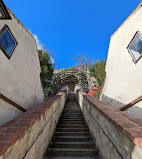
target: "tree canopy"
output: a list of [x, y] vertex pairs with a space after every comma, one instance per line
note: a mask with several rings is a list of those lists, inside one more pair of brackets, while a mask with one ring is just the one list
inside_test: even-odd
[[102, 87], [105, 76], [105, 71], [106, 61], [100, 60], [102, 61], [98, 61], [96, 60], [93, 62], [95, 63], [89, 66], [90, 74], [92, 76], [96, 78], [99, 86]]
[[94, 61], [93, 65], [90, 61], [89, 54], [84, 54], [86, 53], [81, 54], [77, 52], [77, 56], [76, 57], [72, 57], [72, 60], [76, 62], [77, 65], [76, 68], [80, 68], [82, 70], [87, 70], [85, 69], [89, 68], [90, 74], [93, 77], [95, 77], [98, 83], [98, 86], [101, 87], [102, 87], [105, 76], [105, 72], [106, 60], [104, 62], [103, 60], [99, 61], [100, 60], [94, 60]]
[[50, 54], [47, 49], [46, 51], [44, 50], [38, 50], [39, 57], [41, 69], [41, 78], [44, 89], [45, 95], [45, 96], [47, 99], [50, 94], [52, 90], [52, 87], [51, 82], [50, 84], [53, 75], [54, 67], [55, 67], [52, 63]]

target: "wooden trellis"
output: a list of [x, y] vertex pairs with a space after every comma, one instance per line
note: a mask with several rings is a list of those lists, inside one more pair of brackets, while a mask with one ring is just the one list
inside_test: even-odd
[[62, 88], [65, 86], [70, 85], [76, 85], [80, 87], [84, 92], [88, 92], [89, 81], [90, 77], [90, 73], [87, 71], [82, 71], [78, 69], [74, 69], [70, 70], [62, 70], [59, 72], [58, 73], [54, 73], [53, 79], [52, 81], [52, 85], [53, 83], [55, 93], [56, 93]]

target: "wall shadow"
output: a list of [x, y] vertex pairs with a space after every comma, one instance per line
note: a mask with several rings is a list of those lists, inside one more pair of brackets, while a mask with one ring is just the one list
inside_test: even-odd
[[[137, 119], [141, 121], [142, 121], [142, 108], [140, 108], [139, 101], [138, 103], [129, 108], [124, 111], [121, 112], [124, 112], [131, 116], [135, 119]], [[112, 105], [110, 106], [117, 108], [115, 109], [119, 109], [123, 107], [129, 103], [123, 103], [116, 100], [105, 95], [102, 95], [101, 97], [101, 101], [109, 105]]]

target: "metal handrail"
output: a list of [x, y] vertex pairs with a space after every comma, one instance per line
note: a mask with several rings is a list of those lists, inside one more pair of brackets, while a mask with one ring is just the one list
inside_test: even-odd
[[20, 110], [24, 112], [28, 111], [27, 110], [16, 103], [2, 94], [0, 92], [0, 98], [2, 99], [13, 106]]
[[139, 97], [128, 104], [121, 108], [119, 109], [122, 111], [123, 111], [131, 107], [137, 103], [141, 101], [142, 101], [142, 96]]

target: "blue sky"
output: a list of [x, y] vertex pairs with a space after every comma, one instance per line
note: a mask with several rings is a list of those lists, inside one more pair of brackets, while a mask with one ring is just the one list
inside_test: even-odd
[[77, 52], [82, 53], [89, 55], [92, 61], [95, 59], [101, 60], [101, 59], [105, 60], [107, 58], [107, 54], [109, 45], [110, 37], [138, 5], [142, 1], [138, 0], [118, 0], [120, 1], [108, 0], [109, 1], [103, 0], [98, 1], [96, 0], [23, 0], [4, 0], [4, 2], [8, 8], [12, 11], [25, 27], [29, 29], [34, 35], [38, 40], [38, 46], [43, 45], [47, 48], [53, 52], [56, 68], [68, 68], [74, 65], [74, 61], [70, 60], [72, 56], [75, 57], [77, 56]]

